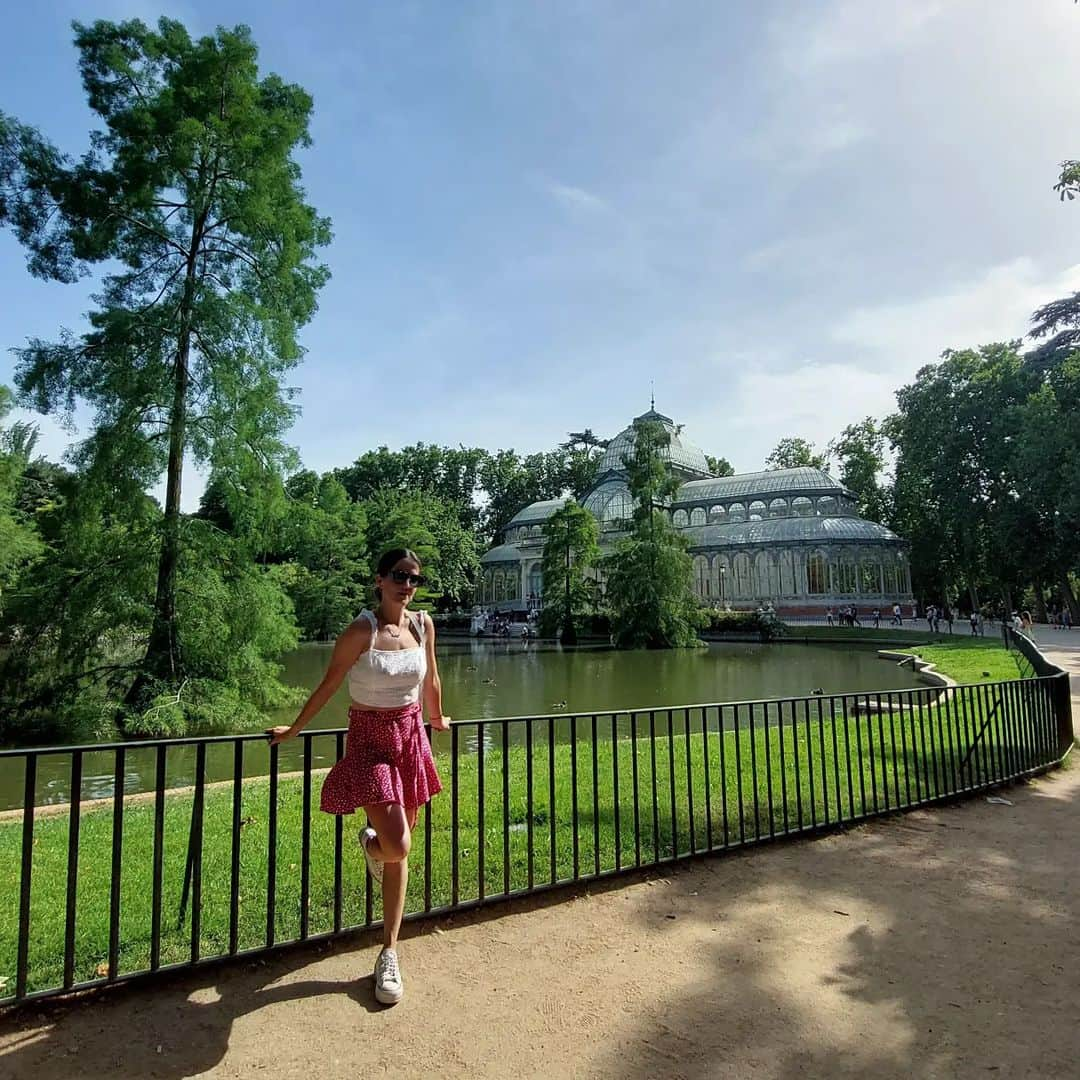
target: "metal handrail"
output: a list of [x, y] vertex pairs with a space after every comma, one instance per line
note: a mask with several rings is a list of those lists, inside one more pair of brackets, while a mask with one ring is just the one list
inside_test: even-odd
[[[961, 797], [1052, 768], [1064, 755], [1059, 735], [1069, 718], [1068, 687], [1057, 674], [1013, 681], [731, 702], [455, 721], [440, 755], [447, 792], [417, 820], [415, 857], [422, 865], [408, 918], [422, 918], [791, 836], [814, 834], [890, 813]], [[332, 737], [339, 759], [345, 748], [345, 729], [304, 731], [303, 765], [295, 781], [281, 776], [278, 745], [270, 747], [268, 771], [251, 778], [244, 773], [245, 748], [266, 736], [256, 733], [2, 751], [25, 760], [22, 819], [1, 825], [21, 832], [16, 956], [0, 958], [0, 970], [15, 971], [12, 1001], [18, 1002], [200, 965], [212, 957], [237, 957], [377, 926], [370, 877], [346, 883], [342, 817], [333, 819], [332, 834], [313, 817], [313, 741]], [[112, 753], [111, 831], [90, 854], [80, 839], [80, 824], [88, 811], [79, 800], [86, 754]], [[110, 871], [92, 905], [108, 912], [108, 933], [95, 941], [80, 935], [79, 864], [91, 854]], [[38, 759], [56, 753], [70, 756], [70, 804], [37, 820]], [[251, 926], [241, 927], [241, 853], [255, 844], [259, 881], [245, 884], [246, 904], [253, 888], [266, 913], [256, 949], [248, 948]], [[132, 809], [124, 789], [129, 756], [144, 751], [154, 754], [152, 814]], [[183, 849], [166, 842], [166, 805], [183, 813], [187, 834], [184, 885], [176, 901], [170, 894], [180, 862], [166, 874], [165, 857]], [[212, 802], [222, 828], [208, 831], [208, 750], [232, 745], [232, 775]], [[144, 843], [150, 887], [124, 892], [125, 843]], [[166, 788], [170, 751], [195, 746], [194, 782], [186, 789]], [[45, 884], [65, 901], [41, 912], [31, 902], [35, 874], [55, 873]], [[149, 963], [126, 959], [123, 927], [139, 924]], [[244, 841], [244, 798], [258, 798], [261, 826]], [[39, 827], [59, 857], [65, 843], [68, 859], [37, 860], [33, 855]], [[58, 937], [52, 958], [29, 948], [35, 933], [50, 933], [55, 924]], [[88, 949], [105, 959], [100, 977], [84, 979]], [[295, 845], [296, 866], [277, 867], [278, 844]], [[286, 789], [299, 802], [300, 815], [278, 818]], [[204, 941], [203, 918], [225, 917], [229, 917]], [[346, 914], [346, 898], [363, 896], [362, 914]], [[435, 848], [450, 880], [435, 881]], [[166, 947], [187, 954], [180, 965], [167, 963]]]

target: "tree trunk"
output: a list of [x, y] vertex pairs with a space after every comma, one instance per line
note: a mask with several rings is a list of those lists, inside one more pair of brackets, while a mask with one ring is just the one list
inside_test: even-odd
[[1034, 595], [1035, 621], [1046, 625], [1049, 621], [1045, 600], [1044, 589], [1040, 582], [1034, 583]]
[[144, 707], [143, 697], [151, 681], [175, 682], [180, 676], [182, 664], [175, 620], [176, 577], [180, 553], [180, 509], [186, 429], [192, 310], [194, 300], [197, 233], [188, 257], [174, 372], [173, 400], [170, 411], [166, 499], [161, 550], [159, 561], [153, 620], [140, 670], [126, 697], [126, 703], [137, 708]]
[[979, 611], [981, 607], [977, 587], [973, 580], [969, 584], [969, 595], [972, 607], [972, 611]]
[[190, 348], [190, 299], [193, 292], [193, 278], [190, 271], [185, 287], [185, 302], [181, 317], [181, 330], [174, 377], [174, 395], [170, 415], [170, 435], [166, 499], [163, 526], [163, 539], [158, 571], [154, 622], [148, 645], [145, 665], [148, 671], [163, 678], [176, 679], [181, 664], [175, 627], [175, 583], [180, 551], [180, 509], [186, 428], [186, 414]]
[[565, 561], [565, 593], [563, 626], [560, 640], [562, 645], [576, 645], [577, 639], [572, 608], [571, 591], [570, 526], [567, 521], [567, 531]]
[[1064, 599], [1068, 606], [1073, 624], [1074, 626], [1080, 623], [1080, 606], [1074, 593], [1067, 571], [1061, 571], [1059, 577], [1059, 583]]

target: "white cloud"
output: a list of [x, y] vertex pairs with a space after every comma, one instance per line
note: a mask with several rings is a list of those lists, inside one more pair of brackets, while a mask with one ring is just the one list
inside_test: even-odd
[[797, 75], [820, 75], [823, 68], [853, 61], [865, 61], [886, 52], [894, 52], [910, 46], [943, 10], [938, 0], [838, 0], [823, 9], [794, 18], [787, 16], [776, 20], [771, 27], [779, 58], [787, 69]]
[[707, 450], [727, 457], [739, 472], [762, 469], [765, 457], [782, 437], [802, 436], [823, 449], [845, 426], [869, 415], [882, 416], [894, 411], [896, 382], [890, 375], [868, 371], [848, 362], [807, 362], [788, 370], [769, 370], [739, 365], [726, 389], [722, 404], [706, 403], [697, 410], [677, 416], [686, 425], [687, 438]]
[[1042, 304], [1080, 289], [1080, 264], [1055, 273], [1042, 270], [1032, 258], [1024, 256], [985, 271], [975, 279], [923, 297], [899, 303], [871, 305], [858, 308], [841, 318], [831, 329], [832, 341], [854, 347], [876, 370], [892, 372], [904, 379], [924, 364], [934, 361], [946, 348], [964, 348], [1026, 336], [1032, 311]]
[[544, 186], [548, 194], [563, 206], [576, 211], [601, 212], [606, 213], [612, 210], [611, 206], [599, 196], [580, 187], [556, 182], [547, 182]]

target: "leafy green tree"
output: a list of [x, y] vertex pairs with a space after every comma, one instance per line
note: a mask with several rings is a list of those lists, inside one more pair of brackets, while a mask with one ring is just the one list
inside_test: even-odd
[[568, 440], [561, 444], [561, 448], [571, 452], [578, 450], [606, 449], [610, 441], [597, 437], [590, 427], [581, 432], [570, 432]]
[[631, 533], [603, 563], [606, 582], [606, 600], [610, 609], [614, 640], [617, 646], [659, 648], [682, 647], [698, 644], [697, 630], [705, 624], [705, 615], [692, 590], [692, 563], [685, 541], [672, 526], [664, 509], [680, 485], [661, 453], [671, 440], [665, 427], [657, 421], [636, 421], [633, 452], [623, 458], [629, 488], [635, 500]]
[[542, 628], [545, 634], [558, 634], [563, 644], [574, 644], [577, 639], [577, 620], [594, 601], [593, 583], [587, 576], [599, 559], [599, 528], [593, 515], [575, 502], [569, 502], [547, 519], [543, 527], [544, 543], [542, 562], [544, 601], [542, 616]]
[[780, 440], [765, 461], [765, 469], [776, 470], [808, 466], [823, 470], [827, 465], [826, 455], [815, 452], [814, 444], [799, 437], [788, 437]]
[[480, 482], [487, 499], [483, 523], [484, 531], [489, 538], [495, 538], [520, 510], [535, 501], [557, 498], [565, 493], [569, 485], [567, 451], [561, 450], [537, 453], [521, 457], [512, 450], [502, 450], [487, 456], [480, 469]]
[[[29, 251], [29, 269], [39, 276], [70, 282], [96, 263], [108, 266], [87, 333], [34, 342], [20, 350], [16, 381], [22, 401], [44, 412], [64, 411], [81, 398], [96, 410], [93, 432], [75, 456], [83, 490], [108, 494], [108, 513], [116, 519], [164, 474], [167, 488], [143, 649], [125, 697], [130, 709], [140, 712], [191, 684], [210, 685], [199, 666], [207, 654], [184, 643], [182, 628], [195, 625], [179, 583], [182, 565], [198, 578], [192, 560], [210, 548], [193, 543], [180, 510], [184, 460], [188, 456], [254, 497], [281, 496], [277, 475], [295, 459], [281, 439], [294, 414], [283, 379], [302, 356], [296, 333], [311, 317], [328, 271], [314, 259], [317, 248], [329, 241], [329, 225], [305, 202], [294, 152], [309, 144], [310, 96], [274, 75], [259, 78], [256, 46], [245, 27], [193, 40], [180, 23], [162, 18], [154, 31], [138, 20], [75, 26], [83, 85], [99, 123], [82, 158], [72, 162], [35, 130], [0, 115], [0, 223], [10, 223]], [[233, 605], [225, 617], [240, 623], [252, 621], [252, 611]], [[270, 645], [276, 634], [253, 638]]]
[[600, 462], [603, 456], [603, 450], [586, 448], [569, 450], [565, 462], [563, 488], [558, 494], [568, 492], [575, 499], [582, 499], [594, 485], [598, 474]]
[[159, 534], [160, 510], [147, 495], [115, 517], [93, 495], [81, 490], [81, 480], [74, 474], [60, 478], [54, 500], [36, 516], [41, 534], [48, 539], [46, 553], [23, 572], [2, 616], [9, 647], [0, 656], [0, 739], [8, 742], [68, 739], [114, 733], [115, 704], [125, 692], [140, 657], [140, 635], [150, 623], [155, 549]]
[[477, 535], [461, 526], [457, 507], [427, 493], [408, 494], [383, 489], [361, 504], [366, 515], [368, 544], [373, 565], [387, 549], [406, 546], [420, 557], [430, 584], [418, 592], [418, 600], [423, 607], [438, 603], [440, 607], [453, 607], [465, 602], [473, 590], [479, 566], [480, 546]]
[[885, 427], [896, 452], [892, 526], [911, 543], [916, 591], [944, 599], [964, 587], [977, 607], [981, 589], [999, 590], [1008, 605], [1022, 575], [1032, 571], [1027, 557], [1040, 549], [1031, 506], [1021, 503], [1017, 482], [1015, 444], [1021, 433], [1020, 411], [1034, 384], [1014, 342], [984, 346], [978, 349], [945, 352], [940, 363], [922, 368], [913, 383], [897, 392], [898, 410]]
[[428, 493], [457, 506], [463, 528], [476, 528], [478, 520], [475, 498], [479, 489], [481, 467], [488, 455], [483, 449], [462, 447], [450, 448], [419, 443], [398, 451], [391, 451], [385, 446], [361, 454], [352, 465], [334, 472], [354, 501], [362, 501], [385, 489], [409, 493]]
[[361, 454], [352, 465], [334, 472], [355, 501], [365, 501], [379, 491], [390, 490], [408, 494], [427, 493], [457, 507], [462, 527], [483, 533], [486, 540], [493, 540], [517, 512], [534, 501], [559, 497], [569, 492], [579, 498], [593, 486], [604, 443], [589, 432], [577, 433], [557, 450], [521, 456], [512, 450], [489, 451], [461, 446], [450, 448], [418, 443], [395, 452], [384, 446]]
[[727, 459], [722, 457], [716, 457], [706, 454], [706, 461], [709, 469], [712, 474], [717, 477], [727, 477], [735, 474], [735, 469]]
[[1075, 621], [1080, 622], [1080, 614], [1070, 574], [1080, 562], [1080, 351], [1058, 360], [1017, 411], [1015, 430], [1023, 435], [1013, 440], [1015, 495], [1012, 506], [1018, 519], [1011, 530], [1018, 538], [1029, 577], [1040, 597], [1042, 584], [1048, 584], [1070, 608]]
[[[43, 544], [31, 521], [19, 505], [19, 492], [23, 476], [28, 466], [36, 440], [36, 431], [26, 424], [15, 424], [6, 429], [0, 427], [0, 612], [3, 608], [6, 592], [16, 581], [20, 570], [31, 560], [43, 552]], [[0, 385], [0, 422], [9, 413], [13, 396], [7, 387]]]
[[858, 497], [860, 515], [876, 522], [884, 522], [888, 506], [888, 491], [879, 478], [885, 469], [885, 435], [877, 421], [870, 416], [855, 424], [848, 425], [830, 445], [828, 453], [840, 463], [840, 481]]
[[[316, 489], [306, 498], [296, 498], [293, 503], [288, 530], [288, 547], [293, 560], [282, 573], [281, 579], [294, 604], [297, 622], [304, 637], [311, 640], [326, 640], [336, 637], [363, 608], [371, 578], [371, 565], [366, 543], [366, 517], [363, 507], [350, 501], [342, 484], [329, 473], [320, 479], [316, 477]], [[297, 491], [301, 485], [290, 481], [291, 490]]]

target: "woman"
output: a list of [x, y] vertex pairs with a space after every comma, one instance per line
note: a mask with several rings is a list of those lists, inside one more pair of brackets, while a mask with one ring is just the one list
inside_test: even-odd
[[425, 582], [419, 558], [409, 549], [395, 549], [384, 554], [377, 565], [374, 612], [364, 610], [336, 641], [327, 672], [292, 725], [270, 729], [272, 746], [297, 735], [333, 695], [347, 675], [351, 699], [346, 754], [324, 779], [320, 807], [330, 814], [350, 814], [362, 806], [369, 822], [358, 836], [372, 877], [383, 889], [384, 946], [375, 965], [375, 996], [382, 1005], [401, 1001], [403, 988], [396, 950], [403, 913], [408, 873], [407, 861], [418, 808], [442, 789], [423, 724], [420, 690], [432, 729], [447, 730], [451, 718], [442, 714], [441, 687], [435, 655], [435, 631], [430, 615], [407, 611], [417, 588]]

